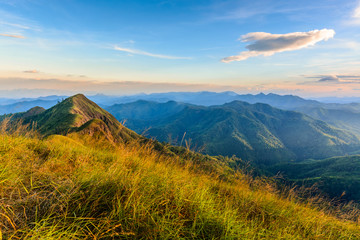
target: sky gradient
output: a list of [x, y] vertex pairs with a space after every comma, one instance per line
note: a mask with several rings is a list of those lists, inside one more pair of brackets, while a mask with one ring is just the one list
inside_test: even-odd
[[145, 92], [186, 91], [225, 91], [230, 90], [240, 93], [272, 92], [282, 94], [292, 94], [305, 97], [342, 96], [360, 96], [360, 2], [344, 0], [294, 1], [269, 0], [265, 1], [193, 1], [189, 0], [147, 1], [123, 0], [119, 1], [71, 0], [0, 0], [0, 97], [14, 97], [59, 94], [69, 94], [80, 92], [91, 94], [101, 93], [115, 95], [121, 95]]

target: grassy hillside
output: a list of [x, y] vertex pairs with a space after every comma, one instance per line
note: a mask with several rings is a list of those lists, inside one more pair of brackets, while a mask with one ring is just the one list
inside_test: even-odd
[[0, 117], [0, 121], [6, 119], [9, 121], [8, 128], [17, 128], [19, 124], [28, 125], [37, 131], [43, 136], [48, 136], [54, 134], [61, 134], [65, 135], [74, 132], [81, 132], [99, 137], [104, 136], [112, 142], [125, 141], [132, 139], [142, 138], [141, 136], [126, 128], [114, 117], [95, 103], [91, 101], [81, 94], [77, 94], [64, 100], [47, 110], [37, 107], [35, 107], [24, 113], [18, 113], [11, 115], [5, 115]]
[[342, 218], [335, 212], [317, 207], [311, 203], [300, 203], [295, 196], [280, 197], [269, 183], [252, 179], [240, 173], [225, 173], [229, 177], [225, 179], [220, 175], [225, 165], [212, 163], [216, 168], [207, 169], [203, 166], [206, 162], [161, 154], [150, 145], [141, 147], [137, 144], [118, 144], [116, 148], [107, 149], [91, 143], [92, 136], [74, 133], [67, 137], [54, 135], [42, 140], [18, 136], [0, 135], [0, 233], [4, 239], [107, 239], [250, 239], [360, 239], [360, 229], [357, 221], [345, 220], [351, 218], [356, 220], [356, 215], [343, 213]]

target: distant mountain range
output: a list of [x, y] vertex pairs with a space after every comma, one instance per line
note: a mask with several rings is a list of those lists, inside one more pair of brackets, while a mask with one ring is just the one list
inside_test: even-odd
[[[325, 103], [313, 100], [308, 100], [292, 95], [279, 95], [270, 93], [266, 94], [261, 93], [256, 95], [248, 94], [240, 95], [230, 91], [218, 93], [212, 92], [176, 92], [132, 95], [119, 97], [113, 96], [100, 95], [89, 96], [89, 99], [95, 101], [98, 105], [111, 111], [116, 108], [116, 104], [129, 103], [141, 100], [161, 103], [165, 103], [169, 101], [174, 101], [179, 103], [183, 103], [206, 106], [216, 105], [220, 105], [237, 100], [252, 103], [265, 103], [280, 109], [297, 111], [308, 115], [312, 117], [326, 122], [338, 128], [350, 131], [360, 137], [360, 103], [349, 103], [345, 104], [335, 103]], [[46, 109], [54, 105], [66, 97], [62, 96], [49, 96], [36, 99], [20, 99], [18, 100], [0, 99], [0, 114], [6, 114], [26, 111], [33, 107], [38, 106], [42, 107]], [[117, 118], [122, 118], [125, 116], [116, 116], [116, 111], [113, 112]], [[126, 115], [125, 119], [133, 117]], [[170, 114], [170, 112], [164, 112], [163, 114]]]
[[324, 158], [344, 154], [359, 149], [359, 139], [351, 133], [337, 129], [322, 121], [317, 120], [298, 112], [281, 110], [266, 104], [251, 104], [239, 101], [235, 101], [219, 106], [204, 107], [173, 102], [161, 103], [138, 101], [134, 103], [114, 105], [106, 109], [121, 121], [126, 120], [126, 126], [138, 132], [155, 138], [160, 141], [164, 141], [179, 145], [189, 144], [211, 155], [223, 155], [230, 156], [235, 155], [247, 160], [254, 160], [264, 164], [270, 164], [281, 161], [300, 160], [311, 158]]

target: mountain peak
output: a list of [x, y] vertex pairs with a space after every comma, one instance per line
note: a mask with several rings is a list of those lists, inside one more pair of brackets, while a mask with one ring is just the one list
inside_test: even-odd
[[86, 100], [91, 101], [83, 94], [79, 93], [77, 94], [72, 96], [67, 99], [71, 100], [69, 99], [74, 100]]
[[27, 117], [34, 116], [41, 113], [45, 111], [46, 110], [42, 107], [37, 106], [35, 107], [34, 107], [25, 112], [22, 116], [23, 117]]
[[[38, 114], [29, 116], [24, 118], [24, 123], [30, 123], [35, 122], [38, 127], [37, 131], [46, 136], [53, 134], [66, 134], [72, 132], [90, 133], [94, 132], [94, 129], [102, 129], [109, 137], [111, 134], [111, 139], [127, 138], [136, 138], [138, 135], [130, 130], [122, 126], [122, 124], [112, 115], [82, 94], [77, 94], [60, 102], [48, 110], [42, 111], [38, 110]], [[87, 131], [86, 128], [91, 128], [91, 131]], [[93, 126], [98, 125], [96, 128]]]

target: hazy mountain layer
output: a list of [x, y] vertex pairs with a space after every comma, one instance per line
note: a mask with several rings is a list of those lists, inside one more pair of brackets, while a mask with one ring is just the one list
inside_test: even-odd
[[[157, 106], [155, 103], [152, 107], [146, 106], [147, 110], [143, 109], [138, 112], [132, 112], [132, 105], [126, 105], [128, 110], [124, 109], [125, 106], [118, 106], [119, 104], [145, 100], [163, 103], [170, 101], [174, 101], [205, 106], [218, 105], [231, 102], [235, 100], [239, 100], [251, 103], [265, 103], [278, 108], [286, 110], [293, 110], [301, 112], [311, 116], [316, 119], [322, 120], [339, 128], [350, 131], [360, 137], [360, 103], [349, 103], [345, 104], [335, 103], [323, 103], [318, 101], [305, 99], [292, 95], [262, 94], [237, 94], [233, 92], [222, 92], [218, 93], [217, 92], [176, 92], [132, 95], [119, 97], [115, 96], [97, 95], [88, 97], [102, 107], [110, 111], [115, 115], [117, 119], [141, 119], [139, 113], [146, 117], [154, 118], [153, 115], [162, 117], [171, 115], [173, 110], [176, 111], [182, 108], [180, 106], [176, 109], [169, 105], [169, 109], [162, 107], [162, 112], [156, 110]], [[0, 99], [0, 114], [21, 112], [26, 111], [36, 106], [40, 106], [47, 109], [54, 105], [60, 100], [64, 98], [63, 96], [49, 96], [47, 97], [17, 99]], [[130, 127], [137, 127], [128, 123]]]

